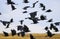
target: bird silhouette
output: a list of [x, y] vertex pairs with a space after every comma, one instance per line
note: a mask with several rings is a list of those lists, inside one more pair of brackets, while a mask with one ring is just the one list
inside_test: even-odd
[[19, 25], [18, 27], [17, 25], [17, 30], [23, 31], [21, 30], [23, 30], [23, 26]]
[[27, 11], [23, 11], [23, 13], [27, 13]]
[[8, 33], [3, 31], [4, 36], [9, 36], [9, 34]]
[[34, 8], [37, 2], [38, 4], [38, 2], [37, 0], [34, 4], [33, 2], [33, 7], [31, 8]]
[[51, 23], [50, 26], [50, 30], [54, 29], [56, 33], [57, 32], [59, 31], [58, 28]]
[[40, 16], [40, 20], [46, 20], [46, 16], [42, 15]]
[[26, 32], [30, 32], [29, 28], [25, 25], [24, 24], [23, 31]]
[[21, 32], [21, 36], [24, 37], [25, 36], [25, 32], [23, 32], [25, 31]]
[[8, 6], [10, 4], [15, 4], [13, 1], [9, 0], [7, 0], [7, 2]]
[[46, 22], [52, 22], [53, 20], [54, 19], [50, 19]]
[[16, 9], [14, 5], [11, 4], [12, 11], [13, 10], [15, 10]]
[[0, 15], [3, 15], [1, 13], [0, 11]]
[[45, 5], [44, 4], [40, 3], [40, 7], [42, 7], [42, 10], [46, 10], [45, 7]]
[[31, 33], [30, 35], [30, 39], [35, 39]]
[[45, 12], [53, 12], [51, 11], [53, 10], [49, 9]]
[[47, 34], [47, 36], [50, 37], [54, 36], [56, 34], [52, 34], [48, 29]]
[[26, 6], [22, 9], [27, 10], [29, 7], [30, 9], [30, 6]]
[[29, 1], [28, 0], [24, 0], [24, 3], [29, 3]]
[[24, 20], [21, 20], [20, 22], [22, 26]]
[[46, 37], [49, 36], [47, 37], [51, 37], [56, 34], [52, 34], [48, 29], [48, 27], [45, 27], [45, 29], [47, 32], [46, 31], [47, 35]]
[[37, 11], [33, 12], [31, 12], [30, 15], [30, 17], [24, 19], [29, 19], [33, 21], [33, 24], [37, 24], [39, 20], [36, 16], [37, 15]]
[[57, 26], [59, 26], [60, 24], [60, 22], [55, 22], [54, 24]]
[[12, 29], [14, 30], [11, 30], [11, 32], [12, 36], [16, 35], [16, 30]]

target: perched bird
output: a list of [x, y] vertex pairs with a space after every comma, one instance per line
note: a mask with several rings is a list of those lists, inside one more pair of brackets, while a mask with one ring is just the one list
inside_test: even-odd
[[45, 12], [53, 12], [51, 11], [53, 10], [49, 9]]
[[50, 30], [54, 29], [56, 33], [57, 32], [59, 31], [57, 27], [52, 24], [50, 24]]
[[26, 6], [22, 9], [27, 10], [29, 7], [30, 9], [30, 6]]
[[14, 30], [11, 30], [11, 32], [12, 36], [16, 35], [16, 30], [12, 29]]
[[38, 2], [37, 0], [34, 4], [33, 2], [33, 7], [31, 8], [34, 8], [37, 2], [38, 4]]
[[28, 0], [24, 0], [24, 3], [29, 3], [29, 1]]
[[20, 22], [22, 26], [24, 20], [21, 20]]
[[24, 24], [23, 31], [26, 32], [30, 32], [29, 28], [25, 25]]
[[40, 16], [40, 20], [46, 20], [46, 16], [42, 15]]
[[7, 0], [7, 2], [8, 6], [10, 4], [15, 4], [13, 1], [9, 0]]
[[22, 12], [25, 13], [27, 13], [27, 11]]
[[12, 3], [11, 6], [12, 10], [15, 10], [16, 9], [14, 5], [13, 7]]
[[9, 36], [9, 34], [8, 33], [3, 31], [4, 36]]
[[30, 39], [35, 39], [31, 33], [30, 35]]
[[23, 31], [21, 30], [23, 30], [23, 26], [19, 26], [21, 25], [17, 26], [17, 30]]
[[45, 5], [44, 4], [40, 3], [40, 7], [42, 7], [42, 10], [46, 10], [45, 7]]
[[60, 22], [56, 22], [54, 23], [56, 26], [60, 25]]
[[54, 19], [50, 19], [46, 22], [52, 22], [53, 20]]

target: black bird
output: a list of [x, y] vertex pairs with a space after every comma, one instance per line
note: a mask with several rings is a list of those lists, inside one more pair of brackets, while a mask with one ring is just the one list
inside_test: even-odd
[[11, 30], [11, 32], [12, 36], [16, 35], [16, 30], [12, 29], [14, 30]]
[[48, 29], [48, 27], [45, 27], [46, 32]]
[[31, 8], [34, 8], [37, 2], [38, 4], [38, 2], [37, 0], [34, 4], [33, 2], [33, 7]]
[[1, 12], [0, 15], [2, 15]]
[[35, 39], [31, 33], [30, 35], [30, 39]]
[[20, 22], [22, 26], [24, 20], [21, 20]]
[[52, 22], [53, 20], [54, 19], [49, 19], [48, 22]]
[[25, 13], [27, 13], [27, 11], [22, 12]]
[[30, 8], [30, 6], [26, 6], [22, 9], [27, 10], [27, 8]]
[[24, 3], [29, 3], [29, 1], [28, 0], [24, 0]]
[[10, 0], [7, 0], [7, 4], [9, 5], [10, 4], [16, 4]]
[[23, 32], [25, 31], [21, 32], [21, 36], [24, 37], [25, 36], [25, 32]]
[[8, 23], [6, 28], [9, 28], [9, 26], [13, 21], [13, 19], [11, 19], [9, 23]]
[[16, 9], [14, 5], [13, 7], [12, 3], [11, 6], [12, 10], [15, 10]]
[[60, 22], [55, 22], [54, 24], [58, 26], [59, 24], [60, 26]]
[[21, 30], [23, 30], [23, 26], [19, 26], [21, 25], [17, 26], [17, 30], [23, 31]]
[[25, 25], [24, 26], [23, 31], [26, 32], [30, 32], [29, 28]]
[[57, 32], [59, 31], [58, 28], [51, 23], [50, 26], [50, 30], [54, 29], [56, 33]]
[[8, 33], [3, 31], [4, 36], [9, 36], [9, 34]]
[[40, 16], [40, 20], [46, 20], [46, 16], [42, 15]]
[[33, 21], [33, 24], [37, 24], [39, 20], [36, 16], [37, 15], [37, 11], [33, 12], [31, 12], [30, 15], [31, 16], [25, 19], [29, 19]]
[[40, 7], [44, 8], [41, 10], [46, 10], [45, 7], [45, 5], [41, 3], [40, 2]]
[[49, 9], [45, 12], [53, 12], [51, 11], [53, 10]]
[[50, 37], [54, 36], [56, 34], [52, 34], [48, 29], [47, 34], [47, 36]]

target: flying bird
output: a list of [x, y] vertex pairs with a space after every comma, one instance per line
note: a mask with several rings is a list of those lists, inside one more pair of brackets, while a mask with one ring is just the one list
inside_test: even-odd
[[25, 13], [27, 13], [27, 11], [22, 12]]
[[23, 31], [26, 32], [30, 32], [29, 28], [25, 25], [24, 24]]
[[13, 1], [9, 0], [7, 0], [7, 2], [8, 6], [10, 4], [15, 4]]
[[23, 26], [19, 26], [21, 25], [17, 26], [17, 30], [23, 31], [21, 30], [23, 30]]
[[33, 2], [33, 7], [31, 8], [34, 8], [37, 2], [38, 4], [38, 2], [37, 0], [34, 4]]
[[25, 31], [21, 32], [21, 36], [24, 37], [25, 36], [25, 32], [23, 32]]
[[48, 29], [48, 27], [45, 27], [46, 32]]
[[20, 22], [22, 26], [24, 20], [21, 20]]
[[40, 20], [46, 20], [46, 16], [42, 15], [40, 16]]
[[29, 1], [28, 0], [24, 0], [24, 3], [29, 3]]
[[60, 22], [56, 22], [54, 23], [56, 26], [60, 25]]
[[57, 32], [59, 31], [58, 28], [51, 23], [50, 26], [50, 30], [54, 29], [56, 33]]
[[8, 33], [3, 31], [4, 36], [9, 36], [9, 34]]
[[50, 19], [46, 22], [52, 22], [53, 20], [54, 19]]
[[1, 12], [0, 15], [2, 15]]
[[45, 5], [44, 4], [40, 3], [40, 7], [42, 7], [42, 10], [46, 10], [45, 7]]
[[33, 35], [31, 33], [30, 35], [30, 39], [35, 39]]
[[12, 29], [14, 30], [11, 30], [11, 32], [12, 36], [16, 35], [16, 30]]
[[51, 11], [53, 10], [49, 9], [45, 12], [53, 12]]
[[26, 6], [22, 9], [27, 10], [29, 7], [30, 9], [30, 6]]
[[25, 19], [29, 19], [33, 21], [33, 24], [37, 24], [39, 20], [36, 16], [37, 15], [37, 11], [33, 12], [31, 12], [30, 15], [31, 16]]
[[15, 10], [16, 9], [14, 5], [11, 4], [12, 11], [13, 10]]
[[54, 36], [56, 34], [52, 34], [48, 29], [47, 34], [47, 36], [50, 37]]

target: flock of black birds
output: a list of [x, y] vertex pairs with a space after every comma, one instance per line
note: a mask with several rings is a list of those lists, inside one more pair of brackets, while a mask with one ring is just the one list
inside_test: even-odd
[[[24, 20], [22, 20], [20, 22], [21, 25], [20, 25], [17, 27], [17, 30], [20, 30], [22, 32], [16, 33], [16, 30], [13, 29], [13, 30], [11, 30], [12, 36], [16, 35], [17, 34], [18, 36], [20, 36], [20, 33], [23, 38], [25, 36], [25, 32], [30, 32], [29, 28], [25, 24], [24, 27], [22, 26], [21, 25], [23, 24]], [[38, 19], [38, 17], [36, 17], [38, 11], [31, 12], [29, 15], [31, 16], [24, 19], [28, 19], [33, 21], [33, 24], [36, 24], [39, 23], [38, 21], [40, 21], [40, 20], [47, 20], [46, 16], [42, 15], [40, 16], [40, 19]], [[50, 28], [47, 27], [45, 27], [45, 29], [47, 31], [47, 36], [51, 37], [56, 34], [52, 34], [52, 32], [49, 31], [53, 29], [55, 30], [55, 32], [58, 32], [59, 31], [58, 28], [56, 26], [60, 25], [60, 22], [55, 22], [55, 23], [52, 23], [50, 24]], [[12, 23], [13, 23], [13, 18], [10, 21], [2, 21], [1, 19], [0, 21], [3, 25], [6, 26], [6, 28], [9, 28], [9, 25]], [[39, 8], [42, 8], [42, 11], [45, 11], [45, 12], [52, 12], [52, 10], [51, 9], [48, 9], [47, 11], [46, 8], [45, 8], [46, 6], [43, 3], [40, 3], [40, 7]], [[10, 0], [7, 0], [7, 3], [8, 5], [11, 5], [12, 10], [15, 10], [16, 9], [14, 5], [17, 5], [13, 1]], [[26, 6], [23, 8], [25, 11], [23, 13], [27, 13], [28, 11], [26, 11], [28, 8], [34, 8], [37, 2], [38, 3], [38, 1], [35, 2], [35, 3], [33, 3], [33, 6], [31, 7], [30, 6]], [[30, 39], [35, 39], [32, 34], [30, 34]], [[8, 33], [3, 31], [4, 34], [5, 36], [9, 36]], [[29, 3], [29, 1], [28, 0], [24, 0], [24, 3]], [[50, 19], [47, 22], [53, 22], [53, 19]], [[1, 15], [1, 13], [0, 14]], [[54, 24], [56, 24], [54, 25]], [[55, 26], [55, 25], [57, 25]], [[45, 10], [46, 10], [46, 11]], [[49, 30], [50, 29], [50, 30]]]

